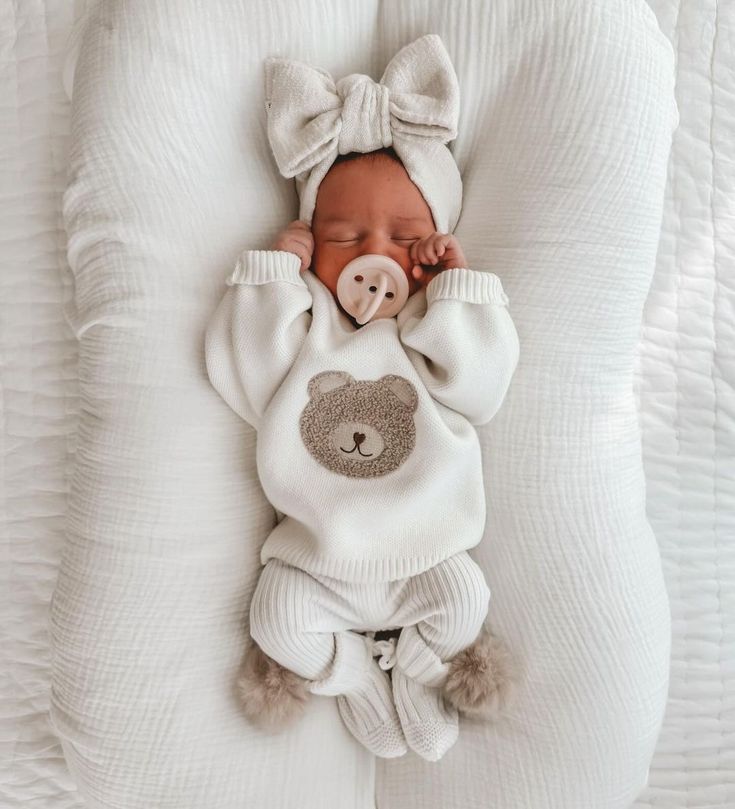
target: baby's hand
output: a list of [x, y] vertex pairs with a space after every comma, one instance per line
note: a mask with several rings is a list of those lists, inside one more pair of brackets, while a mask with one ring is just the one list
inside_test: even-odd
[[279, 233], [275, 240], [271, 249], [290, 252], [298, 256], [301, 260], [300, 272], [310, 268], [314, 247], [314, 239], [310, 228], [303, 220], [295, 220]]
[[[456, 237], [452, 234], [443, 234], [435, 232], [429, 236], [418, 240], [411, 245], [409, 255], [414, 264], [412, 272], [413, 276], [422, 286], [426, 286], [437, 273], [447, 269], [468, 267], [460, 245]], [[420, 265], [429, 265], [428, 271]]]

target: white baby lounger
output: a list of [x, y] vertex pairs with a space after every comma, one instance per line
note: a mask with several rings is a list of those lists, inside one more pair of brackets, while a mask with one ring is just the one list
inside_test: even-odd
[[[54, 644], [52, 716], [76, 781], [89, 807], [240, 809], [491, 806], [495, 809], [625, 809], [643, 787], [661, 722], [668, 684], [669, 615], [658, 550], [648, 523], [632, 382], [633, 356], [658, 244], [668, 153], [677, 116], [673, 95], [673, 54], [649, 9], [641, 0], [559, 0], [553, 4], [519, 0], [454, 5], [437, 2], [235, 2], [114, 0], [97, 6], [89, 17], [76, 64], [69, 183], [64, 205], [74, 289], [67, 315], [79, 339], [82, 410], [64, 553], [51, 613]], [[376, 78], [401, 45], [431, 31], [443, 37], [463, 91], [459, 135], [452, 148], [463, 176], [465, 200], [457, 232], [472, 267], [501, 277], [520, 338], [520, 362], [502, 409], [480, 432], [488, 509], [485, 539], [473, 552], [491, 587], [493, 624], [517, 654], [523, 675], [513, 708], [495, 723], [465, 722], [456, 746], [436, 765], [411, 756], [376, 763], [342, 726], [333, 697], [313, 698], [303, 720], [284, 734], [268, 735], [249, 724], [239, 711], [233, 686], [248, 632], [245, 617], [260, 569], [259, 548], [276, 521], [255, 474], [255, 432], [226, 406], [206, 379], [203, 332], [240, 250], [264, 248], [298, 210], [294, 185], [279, 176], [266, 145], [261, 63], [268, 54], [301, 58], [339, 75], [362, 71]]]

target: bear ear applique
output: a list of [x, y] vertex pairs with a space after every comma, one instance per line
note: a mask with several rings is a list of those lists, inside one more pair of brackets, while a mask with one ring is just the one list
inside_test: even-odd
[[413, 412], [417, 409], [418, 403], [418, 396], [415, 388], [409, 381], [402, 377], [390, 374], [384, 376], [378, 381], [383, 384], [405, 405], [409, 412]]
[[342, 371], [325, 371], [314, 376], [309, 380], [308, 387], [309, 399], [313, 399], [346, 385], [352, 384], [355, 380], [349, 373]]

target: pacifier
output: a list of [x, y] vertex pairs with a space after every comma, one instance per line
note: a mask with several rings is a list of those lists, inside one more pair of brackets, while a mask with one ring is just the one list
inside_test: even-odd
[[408, 297], [409, 283], [403, 268], [394, 260], [379, 254], [365, 254], [351, 261], [342, 269], [337, 281], [337, 297], [341, 305], [361, 326], [373, 319], [388, 318], [397, 314], [403, 307]]

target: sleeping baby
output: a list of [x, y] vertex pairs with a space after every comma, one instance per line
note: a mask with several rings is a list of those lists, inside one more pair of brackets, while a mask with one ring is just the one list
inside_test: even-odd
[[270, 724], [297, 714], [308, 694], [333, 695], [348, 730], [377, 756], [396, 757], [411, 749], [426, 760], [439, 760], [458, 738], [458, 711], [495, 700], [509, 674], [503, 648], [491, 640], [479, 643], [491, 596], [482, 571], [468, 553], [483, 537], [486, 513], [480, 446], [475, 426], [487, 423], [500, 408], [518, 360], [519, 343], [499, 277], [469, 268], [454, 230], [461, 206], [461, 179], [446, 143], [456, 136], [459, 99], [457, 78], [439, 36], [427, 35], [398, 51], [379, 82], [357, 73], [334, 83], [327, 72], [300, 62], [272, 57], [265, 63], [268, 137], [281, 174], [296, 178], [301, 216], [279, 234], [268, 250], [245, 250], [227, 280], [228, 288], [206, 332], [206, 364], [211, 383], [231, 408], [257, 430], [256, 462], [262, 489], [280, 517], [261, 549], [262, 570], [250, 605], [251, 648], [241, 682], [245, 711], [253, 719], [267, 713]]

